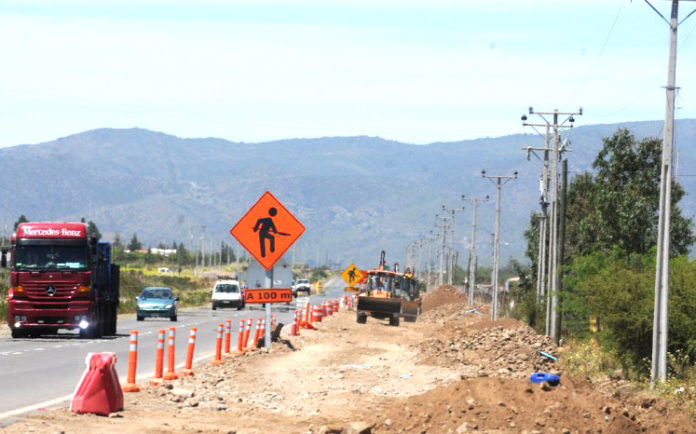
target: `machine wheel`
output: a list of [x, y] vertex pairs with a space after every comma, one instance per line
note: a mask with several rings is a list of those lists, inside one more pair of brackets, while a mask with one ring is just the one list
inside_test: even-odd
[[399, 316], [397, 313], [389, 318], [389, 325], [392, 326], [399, 326]]
[[366, 314], [362, 312], [358, 312], [356, 316], [356, 319], [357, 323], [361, 324], [365, 324], [367, 320], [367, 316]]
[[212, 310], [216, 310], [217, 308], [217, 304], [214, 302], [212, 302]]

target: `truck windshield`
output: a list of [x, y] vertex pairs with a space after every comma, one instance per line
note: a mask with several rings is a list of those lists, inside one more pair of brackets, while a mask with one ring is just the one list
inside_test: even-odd
[[88, 258], [89, 258], [87, 246], [57, 246], [35, 245], [17, 245], [15, 249], [15, 269], [19, 271], [26, 270], [36, 271], [41, 270], [84, 270], [88, 269]]
[[239, 288], [237, 285], [231, 284], [221, 284], [216, 286], [215, 291], [217, 293], [239, 293]]

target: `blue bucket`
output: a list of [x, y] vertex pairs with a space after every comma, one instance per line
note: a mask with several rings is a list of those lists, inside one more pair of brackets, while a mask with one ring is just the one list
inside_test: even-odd
[[538, 372], [530, 375], [530, 381], [533, 383], [539, 383], [548, 382], [552, 386], [557, 386], [560, 382], [560, 376], [558, 375], [542, 372]]

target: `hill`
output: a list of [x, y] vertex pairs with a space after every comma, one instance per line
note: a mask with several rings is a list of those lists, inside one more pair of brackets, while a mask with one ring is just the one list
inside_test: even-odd
[[[33, 220], [73, 220], [82, 217], [95, 221], [107, 239], [117, 233], [127, 240], [134, 233], [147, 244], [181, 242], [193, 249], [205, 239], [207, 252], [217, 247], [221, 241], [232, 242], [229, 229], [266, 189], [271, 191], [306, 225], [307, 231], [293, 249], [296, 258], [320, 264], [328, 260], [340, 266], [352, 262], [364, 267], [376, 264], [380, 249], [386, 249], [388, 261], [404, 261], [407, 244], [434, 229], [435, 214], [443, 207], [463, 207], [460, 195], [495, 197], [495, 186], [479, 175], [483, 168], [490, 174], [510, 174], [517, 169], [520, 178], [504, 186], [501, 245], [502, 264], [512, 257], [521, 258], [525, 246], [521, 235], [532, 211], [538, 209], [538, 178], [541, 166], [538, 160], [525, 161], [524, 146], [543, 146], [543, 139], [534, 133], [447, 143], [413, 145], [372, 137], [334, 137], [286, 140], [261, 143], [242, 143], [213, 138], [186, 139], [138, 128], [93, 130], [39, 144], [0, 148], [0, 219], [6, 232], [21, 213]], [[573, 140], [568, 162], [572, 173], [588, 170], [604, 138], [621, 126], [629, 127], [638, 137], [661, 135], [662, 121], [576, 127], [565, 135]], [[479, 207], [479, 232], [481, 263], [488, 263], [495, 203]], [[457, 214], [456, 247], [465, 255], [470, 234], [470, 210]], [[677, 146], [696, 140], [696, 120], [677, 121]], [[696, 191], [695, 177], [679, 178], [689, 194]], [[680, 168], [693, 167], [694, 154], [681, 153]], [[691, 195], [680, 205], [690, 217], [696, 209]]]

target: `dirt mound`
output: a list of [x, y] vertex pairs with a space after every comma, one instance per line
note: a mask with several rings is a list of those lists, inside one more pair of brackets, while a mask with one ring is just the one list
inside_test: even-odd
[[426, 312], [443, 305], [453, 303], [465, 303], [467, 300], [466, 294], [452, 286], [447, 285], [443, 285], [433, 291], [426, 294], [422, 299], [422, 312]]
[[587, 384], [564, 379], [557, 387], [535, 384], [526, 381], [497, 378], [476, 378], [447, 385], [416, 396], [393, 403], [372, 421], [376, 432], [418, 432], [459, 433], [475, 431], [494, 432], [557, 432], [561, 433], [582, 432], [623, 433], [656, 432], [693, 432], [693, 426], [687, 415], [670, 412], [671, 420], [664, 420], [658, 424], [650, 413], [639, 407], [625, 406], [588, 388]]

